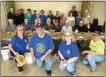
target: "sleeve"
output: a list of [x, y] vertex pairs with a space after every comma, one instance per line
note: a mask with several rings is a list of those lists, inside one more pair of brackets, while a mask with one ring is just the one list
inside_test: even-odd
[[15, 44], [15, 42], [16, 38], [14, 37], [13, 36], [10, 42], [10, 43], [13, 47]]
[[33, 48], [34, 36], [32, 36], [29, 43], [29, 48]]
[[63, 42], [64, 41], [61, 41], [59, 47], [58, 46], [58, 51], [60, 51], [61, 53]]
[[73, 57], [79, 57], [80, 56], [78, 47], [76, 43], [74, 42], [73, 44], [73, 48], [72, 53]]
[[99, 42], [101, 43], [97, 45], [96, 51], [102, 54], [103, 52], [104, 54], [104, 51], [105, 47], [104, 42]]
[[55, 49], [53, 40], [49, 34], [49, 49]]

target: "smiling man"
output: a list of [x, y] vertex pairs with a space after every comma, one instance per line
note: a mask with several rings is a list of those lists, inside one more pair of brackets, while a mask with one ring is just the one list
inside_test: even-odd
[[30, 41], [30, 47], [33, 58], [35, 62], [37, 62], [38, 67], [42, 67], [44, 62], [45, 62], [46, 71], [48, 76], [52, 76], [50, 75], [52, 74], [51, 69], [53, 61], [51, 54], [51, 52], [52, 52], [54, 48], [54, 44], [52, 39], [50, 35], [45, 33], [44, 32], [45, 28], [44, 30], [44, 25], [40, 24], [39, 23], [36, 27], [36, 34], [33, 35]]
[[103, 61], [105, 56], [104, 53], [105, 44], [104, 43], [100, 38], [100, 32], [99, 31], [95, 31], [92, 35], [92, 39], [89, 46], [90, 50], [88, 52], [87, 50], [83, 51], [83, 54], [87, 53], [88, 55], [84, 58], [83, 63], [87, 65], [90, 64], [91, 70], [89, 71], [94, 72], [95, 71], [97, 64], [95, 63]]

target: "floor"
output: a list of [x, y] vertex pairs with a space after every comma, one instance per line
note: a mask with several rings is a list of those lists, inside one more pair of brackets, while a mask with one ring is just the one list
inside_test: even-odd
[[[31, 64], [27, 64], [22, 68], [24, 68], [24, 72], [21, 73], [17, 71], [16, 65], [14, 61], [15, 60], [2, 60], [1, 58], [1, 76], [47, 76], [45, 71], [45, 67], [42, 68], [38, 68], [36, 64], [35, 63]], [[104, 72], [105, 68], [104, 69], [105, 62], [102, 62], [99, 64], [98, 65], [95, 71], [96, 72], [90, 72], [89, 69], [91, 68], [82, 64], [82, 61], [80, 61], [77, 66], [77, 71], [76, 76], [104, 76]], [[52, 76], [70, 76], [70, 74], [66, 71], [61, 71], [59, 68], [59, 63], [54, 62], [53, 64], [52, 71]]]

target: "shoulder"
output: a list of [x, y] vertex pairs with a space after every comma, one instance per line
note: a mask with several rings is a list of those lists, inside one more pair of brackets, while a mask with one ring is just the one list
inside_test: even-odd
[[104, 43], [101, 39], [97, 42], [100, 44], [104, 44]]
[[17, 36], [13, 36], [11, 39], [11, 41], [13, 41], [17, 39]]
[[76, 46], [78, 44], [75, 42], [71, 42], [72, 45]]
[[50, 34], [45, 33], [45, 37], [50, 38], [51, 38]]

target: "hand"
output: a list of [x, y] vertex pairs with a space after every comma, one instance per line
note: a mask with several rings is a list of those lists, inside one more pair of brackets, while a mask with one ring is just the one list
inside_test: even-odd
[[65, 60], [64, 59], [63, 64], [64, 67], [67, 66], [68, 62]]
[[44, 61], [46, 57], [44, 54], [41, 58], [41, 61]]
[[88, 51], [86, 50], [81, 53], [83, 54], [88, 53]]
[[14, 52], [14, 54], [16, 57], [19, 53], [18, 52]]
[[34, 56], [33, 58], [34, 62], [36, 62], [36, 58]]

